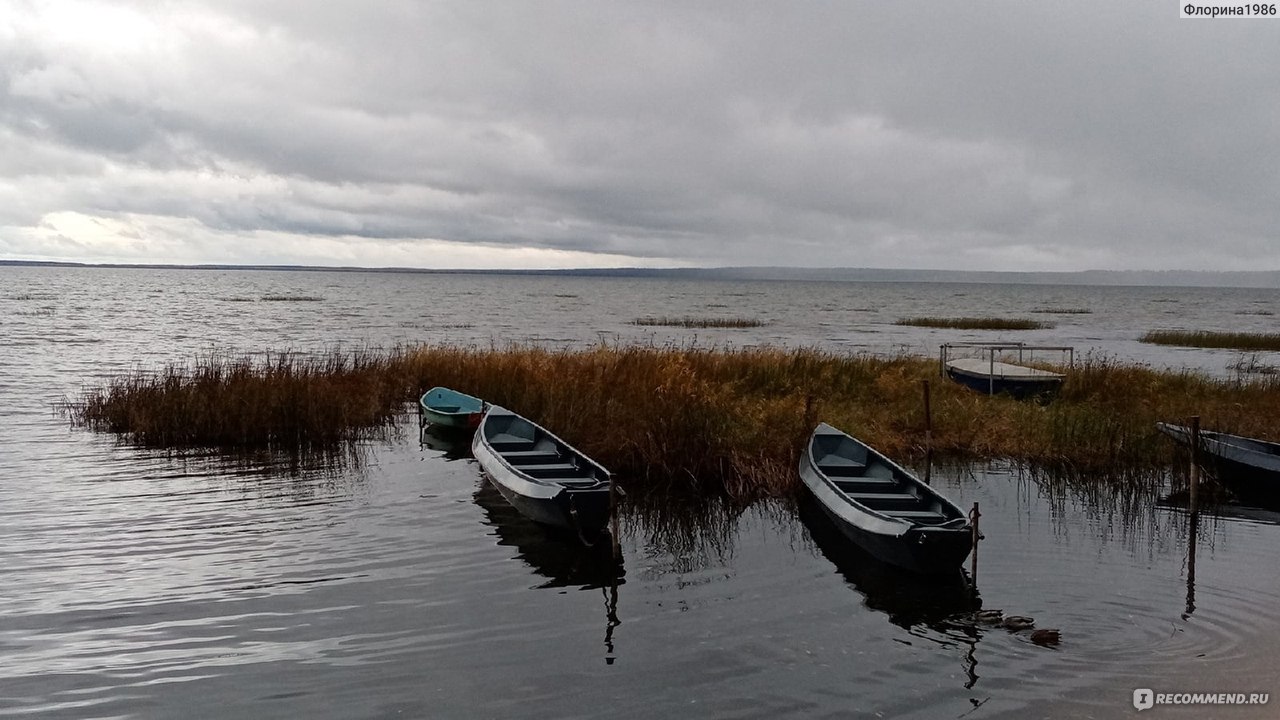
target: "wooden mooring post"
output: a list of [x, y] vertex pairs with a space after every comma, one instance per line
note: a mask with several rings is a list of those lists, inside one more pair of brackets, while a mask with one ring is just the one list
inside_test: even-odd
[[978, 550], [979, 542], [982, 537], [980, 530], [980, 519], [981, 515], [978, 502], [974, 502], [970, 515], [971, 529], [971, 563], [970, 582], [976, 585], [977, 580], [978, 558]]
[[925, 449], [926, 449], [924, 480], [925, 484], [931, 484], [932, 429], [930, 395], [930, 385], [928, 380], [923, 380], [924, 418]]
[[1195, 581], [1198, 538], [1199, 487], [1201, 471], [1200, 464], [1200, 415], [1189, 417], [1191, 458], [1189, 470], [1188, 489], [1189, 499], [1187, 582], [1186, 603], [1182, 617], [1186, 621], [1195, 610]]
[[1199, 508], [1198, 497], [1198, 489], [1200, 478], [1200, 416], [1196, 415], [1189, 418], [1190, 432], [1190, 442], [1191, 456], [1189, 472], [1189, 510], [1193, 519], [1197, 517]]
[[619, 488], [616, 487], [616, 483], [611, 477], [609, 488], [610, 522], [611, 549], [613, 558], [615, 561], [621, 558], [621, 549], [619, 533], [618, 506], [618, 496]]

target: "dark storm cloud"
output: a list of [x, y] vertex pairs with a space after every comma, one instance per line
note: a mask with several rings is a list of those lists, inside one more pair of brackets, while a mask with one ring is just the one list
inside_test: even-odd
[[[424, 240], [608, 254], [652, 262], [1060, 269], [1091, 267], [1275, 267], [1280, 183], [1280, 82], [1273, 23], [1182, 20], [1168, 3], [734, 3], [365, 3], [361, 2], [186, 4], [23, 2], [0, 28], [0, 132], [8, 139], [0, 159], [0, 255], [37, 257], [78, 247], [74, 228], [114, 228], [126, 249], [128, 228], [195, 226], [205, 239], [190, 244], [190, 254], [208, 253], [225, 236], [228, 252], [243, 252], [254, 232], [286, 237], [299, 262], [323, 262], [339, 241], [377, 265], [378, 248]], [[107, 229], [89, 246], [110, 253]], [[163, 248], [183, 253], [179, 237]]]

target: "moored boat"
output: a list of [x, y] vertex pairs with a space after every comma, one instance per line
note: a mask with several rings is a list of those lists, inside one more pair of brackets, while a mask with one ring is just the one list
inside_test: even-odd
[[953, 573], [968, 555], [972, 546], [972, 528], [966, 515], [961, 509], [903, 468], [857, 439], [825, 423], [819, 423], [800, 458], [799, 471], [802, 480], [823, 510], [845, 536], [880, 561], [921, 573]]
[[[1199, 430], [1202, 465], [1243, 502], [1256, 504], [1266, 507], [1280, 507], [1280, 444], [1221, 432]], [[1188, 427], [1158, 421], [1156, 428], [1187, 448], [1192, 445], [1192, 430]]]
[[[943, 344], [940, 348], [940, 372], [953, 381], [977, 391], [991, 395], [1006, 394], [1018, 399], [1037, 397], [1048, 398], [1059, 390], [1065, 378], [1065, 374], [1024, 365], [1024, 360], [1029, 361], [1037, 351], [1043, 353], [1047, 351], [1059, 353], [1068, 360], [1068, 364], [1074, 365], [1074, 348], [1067, 346], [1045, 346], [1009, 343], [963, 342]], [[965, 348], [979, 351], [984, 357], [950, 357], [951, 350]], [[996, 359], [998, 354], [1002, 357], [1016, 354], [1017, 362]]]
[[444, 387], [435, 387], [425, 392], [420, 398], [419, 402], [422, 424], [431, 424], [436, 426], [463, 429], [477, 427], [484, 412], [484, 401], [473, 396]]
[[486, 475], [507, 501], [529, 519], [553, 527], [588, 534], [599, 532], [608, 522], [611, 510], [611, 475], [606, 469], [544, 428], [505, 408], [491, 405], [484, 414], [472, 443], [473, 455]]
[[959, 383], [977, 391], [993, 395], [1006, 394], [1016, 398], [1025, 398], [1052, 394], [1058, 390], [1064, 379], [1063, 374], [1005, 362], [975, 358], [958, 358], [945, 362], [946, 376]]

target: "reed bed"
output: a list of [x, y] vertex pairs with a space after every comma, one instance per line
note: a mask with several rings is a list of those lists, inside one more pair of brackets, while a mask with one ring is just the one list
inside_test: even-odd
[[258, 360], [217, 355], [198, 358], [191, 363], [170, 365], [155, 373], [141, 370], [112, 379], [103, 386], [85, 390], [78, 399], [62, 403], [73, 424], [119, 435], [142, 446], [176, 448], [216, 447], [236, 449], [263, 448], [305, 452], [371, 436], [391, 426], [408, 391], [399, 382], [397, 355], [372, 352], [334, 352], [317, 357], [288, 353], [270, 353]]
[[1248, 351], [1280, 351], [1280, 333], [1256, 333], [1170, 330], [1152, 330], [1141, 336], [1140, 341], [1146, 343], [1187, 347], [1229, 349]]
[[386, 432], [423, 390], [435, 385], [451, 386], [534, 418], [613, 469], [625, 486], [638, 491], [716, 493], [740, 499], [787, 496], [798, 487], [795, 469], [800, 448], [816, 421], [824, 420], [909, 463], [923, 458], [923, 381], [931, 381], [933, 449], [936, 456], [960, 460], [1003, 459], [1100, 478], [1167, 467], [1174, 455], [1173, 444], [1154, 430], [1154, 422], [1202, 415], [1204, 426], [1264, 438], [1280, 439], [1280, 377], [1215, 379], [1191, 372], [1166, 372], [1089, 357], [1075, 365], [1054, 402], [1044, 405], [981, 395], [939, 378], [935, 360], [913, 357], [844, 356], [816, 350], [613, 347], [555, 351], [532, 347], [490, 348], [431, 346], [313, 356], [278, 353], [261, 360], [215, 356], [153, 372], [135, 371], [64, 404], [74, 424], [120, 434], [136, 444], [163, 447], [325, 447]]
[[1030, 310], [1031, 313], [1038, 314], [1090, 314], [1094, 311], [1088, 308], [1058, 307], [1045, 307]]
[[264, 295], [259, 299], [264, 302], [319, 302], [324, 300], [322, 296], [300, 295]]
[[973, 317], [957, 317], [953, 318], [933, 317], [912, 317], [896, 320], [895, 325], [935, 328], [972, 330], [976, 329], [995, 330], [1022, 330], [1045, 329], [1054, 327], [1054, 323], [1022, 318]]
[[632, 320], [631, 324], [642, 326], [664, 326], [694, 328], [746, 328], [759, 327], [765, 325], [763, 321], [751, 318], [712, 318], [690, 317], [643, 317]]

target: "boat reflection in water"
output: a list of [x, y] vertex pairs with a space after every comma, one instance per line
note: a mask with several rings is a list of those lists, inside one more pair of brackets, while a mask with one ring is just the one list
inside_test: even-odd
[[612, 665], [616, 658], [613, 638], [614, 630], [621, 622], [617, 613], [619, 586], [625, 583], [622, 558], [614, 555], [612, 542], [607, 534], [590, 546], [584, 544], [576, 534], [558, 532], [529, 520], [505, 500], [489, 481], [484, 480], [473, 495], [474, 502], [484, 511], [484, 523], [493, 528], [498, 545], [516, 548], [517, 558], [545, 580], [537, 588], [559, 588], [600, 589], [605, 613], [604, 645], [606, 649], [605, 662]]
[[517, 549], [517, 556], [537, 574], [545, 578], [546, 582], [538, 586], [544, 588], [575, 587], [585, 589], [601, 588], [623, 583], [623, 566], [620, 558], [613, 558], [612, 544], [607, 536], [589, 546], [583, 544], [576, 534], [556, 531], [525, 518], [486, 480], [473, 494], [474, 502], [484, 510], [486, 525], [493, 527], [498, 546], [508, 546]]
[[883, 563], [844, 537], [812, 498], [805, 496], [799, 504], [799, 516], [817, 549], [833, 564], [846, 581], [865, 597], [864, 603], [868, 608], [885, 613], [892, 623], [907, 629], [923, 624], [939, 630], [954, 630], [956, 619], [979, 609], [982, 602], [963, 569], [957, 568], [953, 574], [923, 576]]
[[972, 689], [978, 682], [977, 646], [987, 628], [982, 627], [977, 618], [981, 605], [980, 596], [964, 570], [958, 567], [953, 574], [921, 575], [881, 562], [846, 538], [827, 516], [814, 498], [806, 495], [799, 502], [798, 515], [818, 551], [833, 564], [847, 583], [864, 596], [864, 606], [886, 614], [891, 623], [904, 629], [914, 637], [935, 642], [942, 646], [961, 648], [966, 679], [964, 686]]
[[421, 428], [419, 440], [422, 447], [439, 452], [445, 460], [450, 461], [462, 460], [471, 458], [471, 443], [472, 431], [429, 424]]

